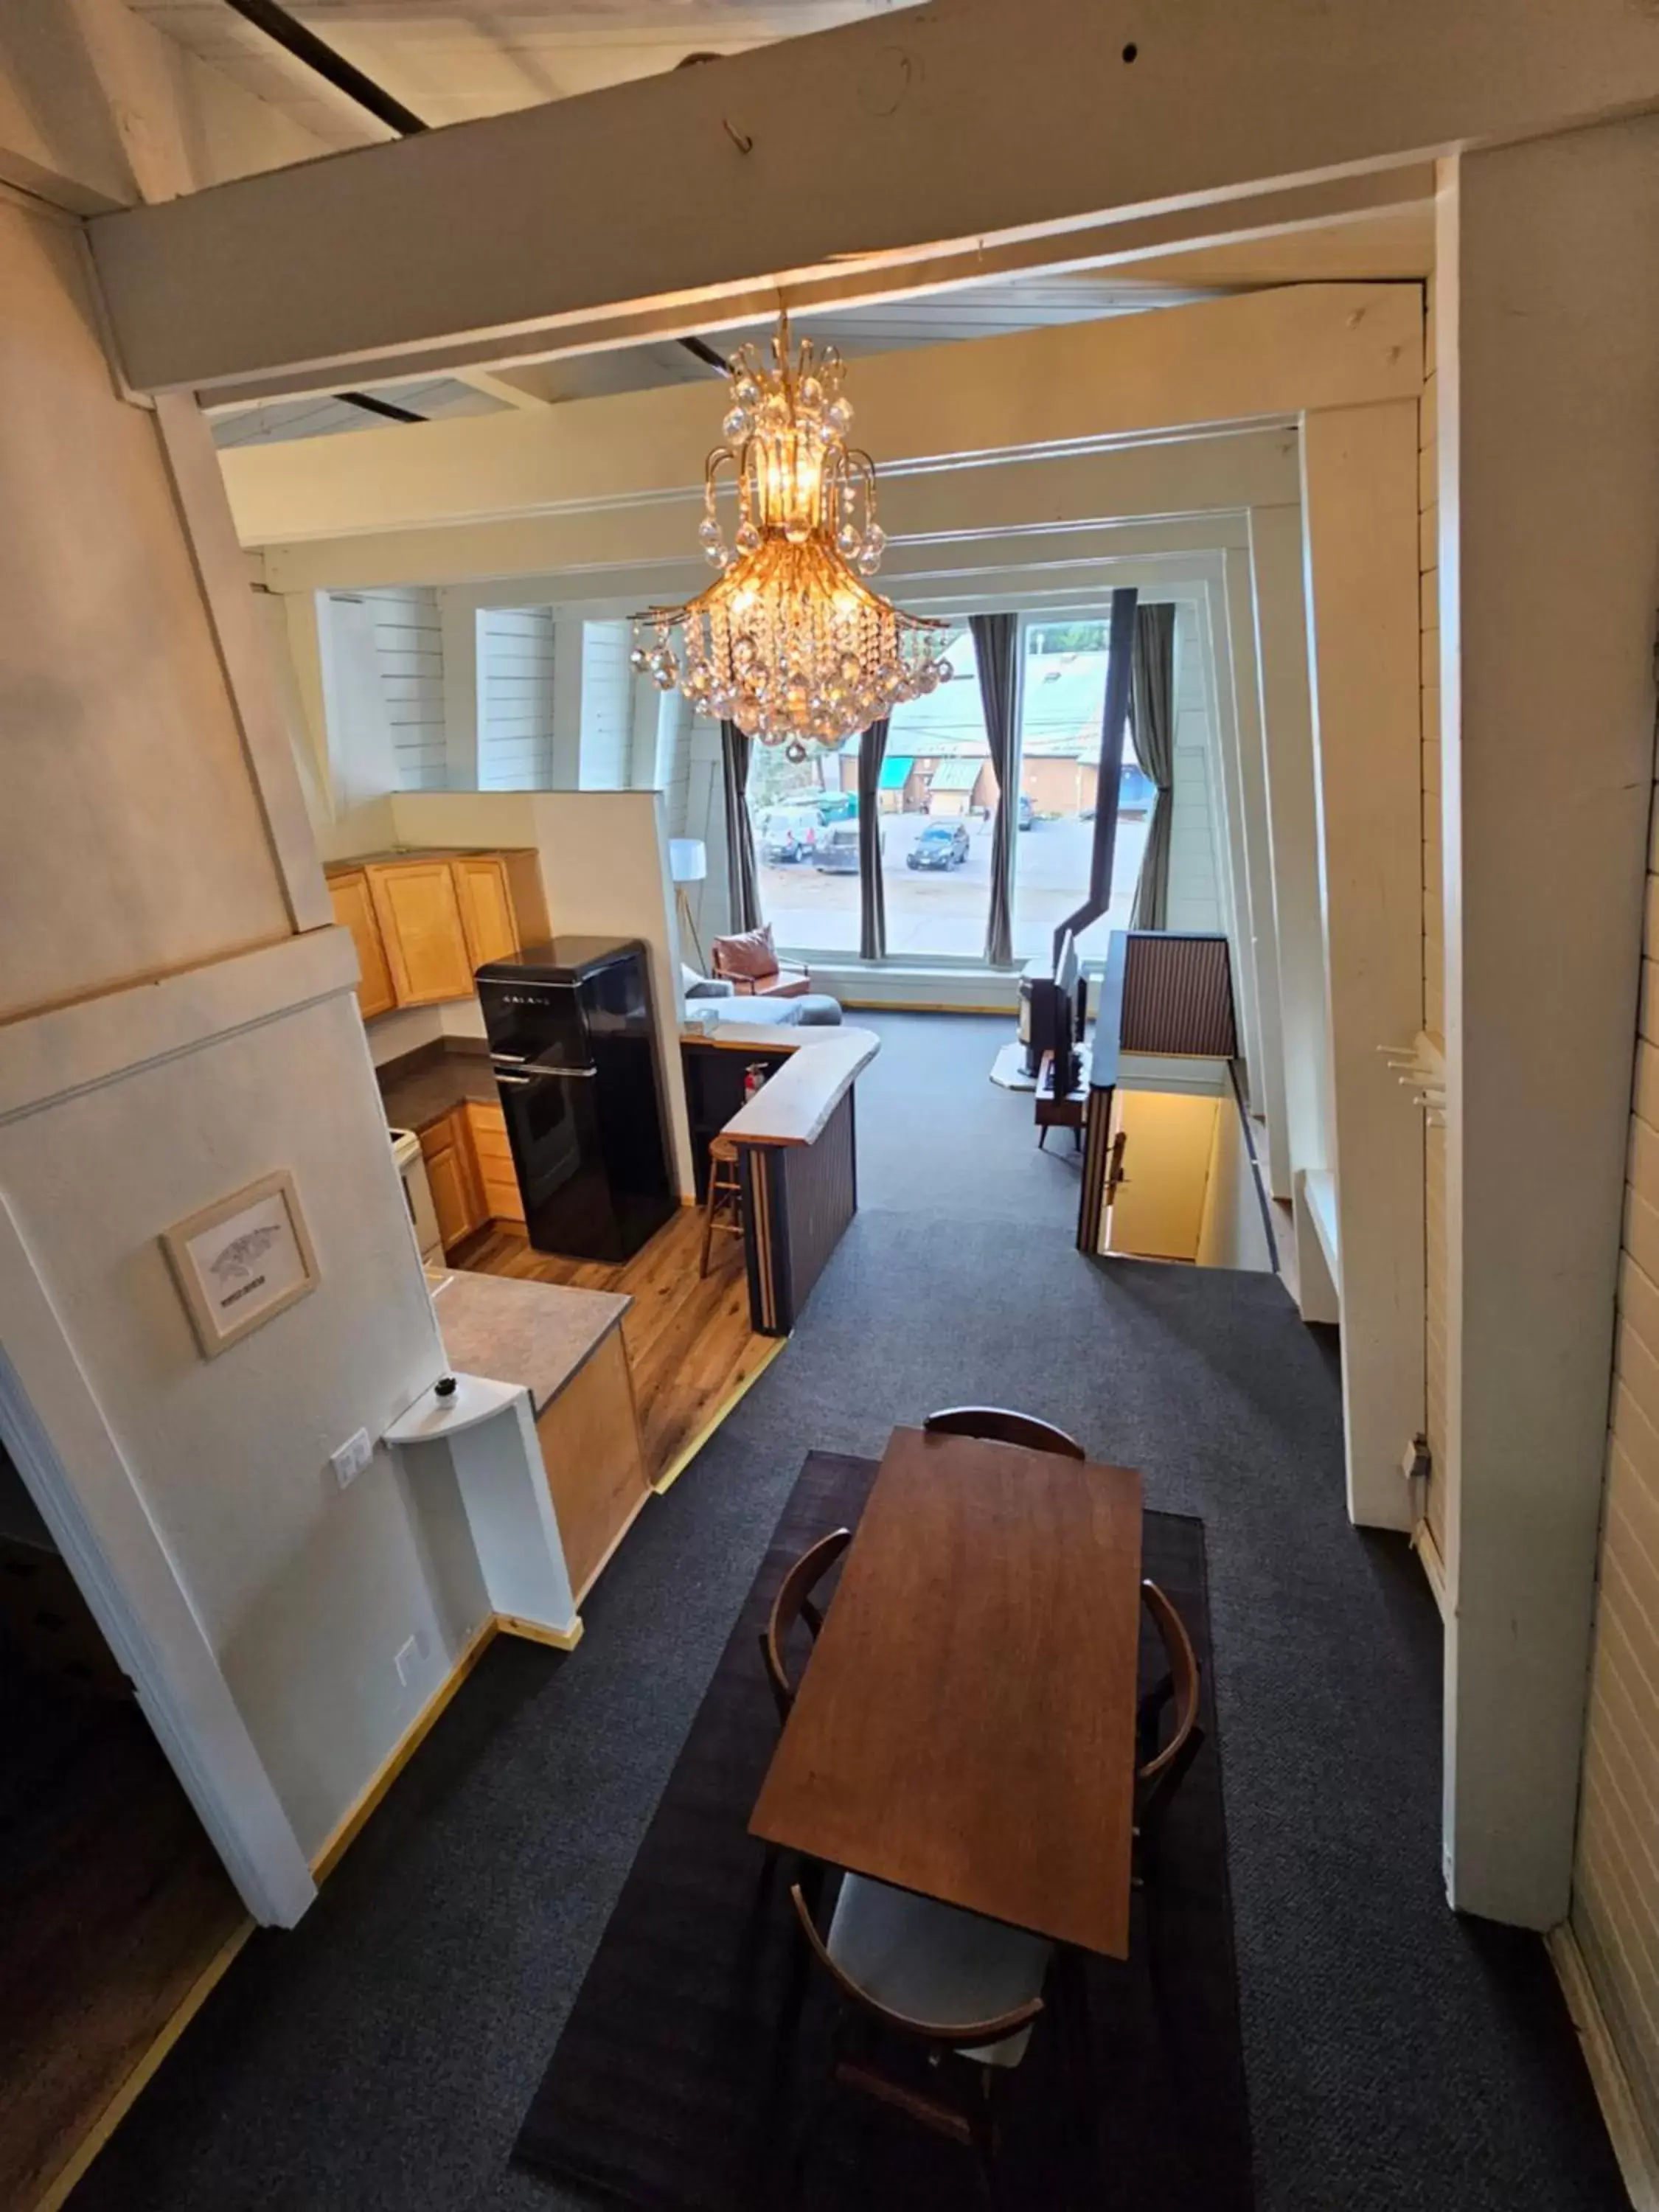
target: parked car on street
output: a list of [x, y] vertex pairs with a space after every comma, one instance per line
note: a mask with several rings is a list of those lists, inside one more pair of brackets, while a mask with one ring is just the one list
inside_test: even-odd
[[821, 822], [826, 824], [837, 821], [856, 817], [858, 811], [858, 794], [854, 792], [824, 793], [814, 801]]
[[814, 852], [823, 832], [817, 807], [809, 804], [770, 808], [762, 816], [759, 824], [759, 841], [762, 860], [774, 862], [793, 862], [806, 859]]
[[832, 823], [820, 832], [816, 850], [816, 865], [819, 872], [855, 874], [860, 872], [859, 825], [856, 819]]
[[906, 866], [912, 870], [945, 870], [965, 864], [970, 852], [968, 830], [961, 821], [930, 823], [920, 834], [906, 857]]

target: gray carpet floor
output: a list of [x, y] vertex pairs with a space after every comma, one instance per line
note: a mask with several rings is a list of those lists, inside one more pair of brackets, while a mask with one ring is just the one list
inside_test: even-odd
[[1074, 1430], [1097, 1455], [1142, 1468], [1149, 1504], [1205, 1518], [1246, 2057], [1261, 2212], [1611, 2212], [1626, 2202], [1540, 1942], [1449, 1913], [1439, 1880], [1439, 1620], [1402, 1541], [1355, 1534], [1345, 1517], [1334, 1344], [1303, 1326], [1276, 1278], [1081, 1258], [1071, 1246], [1077, 1171], [1065, 1142], [1036, 1152], [1028, 1101], [986, 1080], [1004, 1024], [964, 1017], [873, 1017], [885, 1048], [859, 1090], [862, 1207], [787, 1349], [668, 1497], [648, 1510], [586, 1607], [586, 1640], [569, 1659], [505, 1640], [495, 1644], [295, 1932], [257, 1935], [71, 2200], [74, 2212], [557, 2212], [577, 2201], [507, 2165], [509, 2148], [792, 1482], [810, 1448], [878, 1455], [890, 1426], [963, 1398], [1022, 1404]]

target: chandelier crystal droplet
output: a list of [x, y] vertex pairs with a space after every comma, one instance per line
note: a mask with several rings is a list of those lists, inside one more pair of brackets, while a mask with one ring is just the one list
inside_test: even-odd
[[[833, 346], [818, 352], [809, 337], [792, 357], [787, 314], [772, 341], [769, 368], [752, 344], [737, 349], [727, 369], [732, 403], [705, 468], [705, 515], [698, 529], [707, 560], [720, 572], [708, 589], [683, 606], [652, 608], [636, 617], [633, 665], [665, 692], [679, 687], [699, 714], [732, 720], [747, 734], [802, 758], [806, 744], [838, 744], [905, 701], [931, 692], [952, 672], [938, 647], [949, 625], [903, 613], [864, 582], [878, 568], [885, 538], [876, 518], [876, 471], [870, 455], [847, 442], [853, 412], [843, 394], [844, 363]], [[728, 543], [719, 507], [719, 477], [729, 467], [736, 484], [736, 526]]]

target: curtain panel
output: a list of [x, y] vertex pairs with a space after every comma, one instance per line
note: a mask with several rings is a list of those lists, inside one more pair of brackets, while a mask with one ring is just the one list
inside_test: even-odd
[[729, 720], [720, 723], [729, 892], [731, 909], [730, 932], [737, 934], [759, 927], [762, 921], [755, 846], [746, 793], [752, 740]]
[[992, 765], [1000, 793], [992, 827], [992, 866], [985, 956], [990, 965], [1012, 963], [1012, 886], [1018, 806], [1012, 783], [1018, 726], [1019, 677], [1018, 616], [1013, 613], [994, 613], [970, 617], [982, 707]]
[[1132, 662], [1131, 734], [1137, 762], [1155, 787], [1146, 846], [1136, 886], [1130, 925], [1135, 930], [1166, 929], [1171, 848], [1174, 713], [1173, 691], [1175, 607], [1164, 602], [1138, 606]]
[[884, 885], [882, 871], [881, 830], [878, 793], [890, 728], [889, 718], [883, 717], [866, 728], [860, 736], [857, 779], [859, 851], [860, 890], [860, 957], [875, 961], [885, 956]]

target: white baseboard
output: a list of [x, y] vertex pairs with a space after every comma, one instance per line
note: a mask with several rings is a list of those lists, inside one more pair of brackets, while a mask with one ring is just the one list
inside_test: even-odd
[[1544, 1938], [1578, 2035], [1599, 2104], [1634, 2212], [1659, 2212], [1659, 2154], [1644, 2130], [1626, 2075], [1571, 1925], [1564, 1922]]

